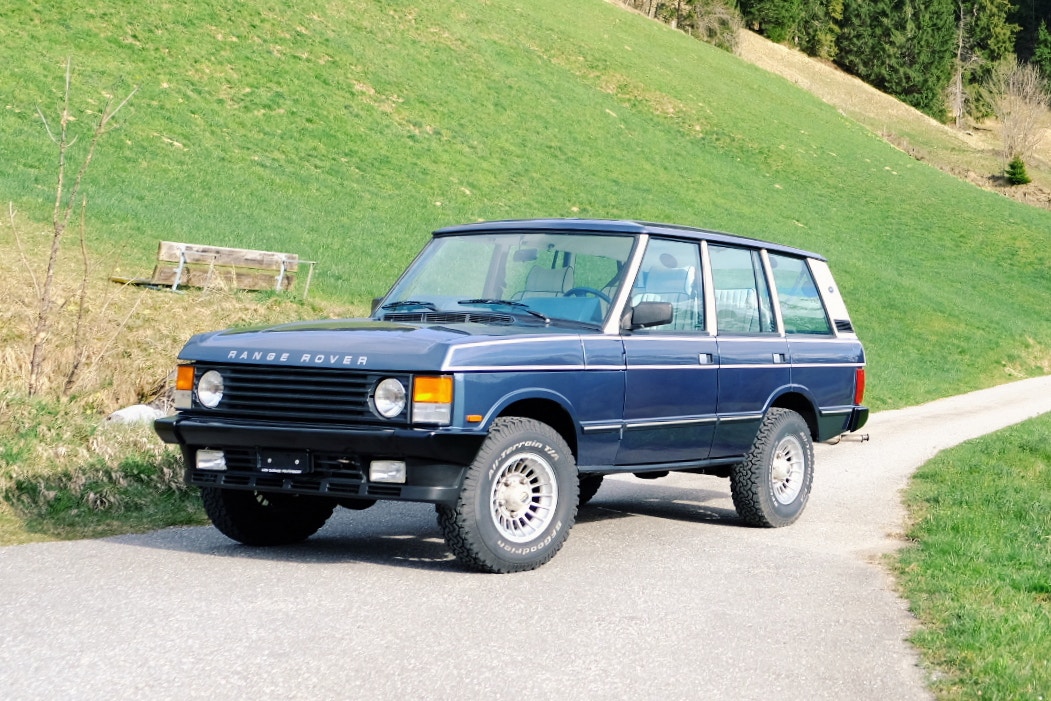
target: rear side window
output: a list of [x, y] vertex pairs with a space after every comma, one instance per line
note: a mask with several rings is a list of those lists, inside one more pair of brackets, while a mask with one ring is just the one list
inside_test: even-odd
[[763, 270], [762, 260], [759, 251], [715, 245], [709, 245], [718, 328], [719, 334], [738, 334], [777, 333], [770, 291]]
[[804, 259], [775, 254], [769, 256], [779, 300], [785, 330], [786, 334], [805, 334], [828, 335], [833, 332], [824, 308], [813, 276], [808, 265]]

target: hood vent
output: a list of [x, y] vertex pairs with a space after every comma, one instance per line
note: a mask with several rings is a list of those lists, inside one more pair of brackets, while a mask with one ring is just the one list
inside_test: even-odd
[[466, 323], [499, 324], [510, 325], [514, 324], [514, 317], [504, 314], [498, 314], [483, 312], [404, 312], [388, 313], [383, 316], [383, 320], [391, 322], [447, 324]]

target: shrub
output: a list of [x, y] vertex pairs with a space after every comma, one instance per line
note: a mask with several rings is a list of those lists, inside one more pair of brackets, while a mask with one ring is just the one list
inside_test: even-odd
[[1031, 180], [1027, 173], [1024, 162], [1020, 156], [1015, 156], [1008, 165], [1005, 171], [1005, 175], [1008, 181], [1011, 185], [1022, 185], [1030, 183]]

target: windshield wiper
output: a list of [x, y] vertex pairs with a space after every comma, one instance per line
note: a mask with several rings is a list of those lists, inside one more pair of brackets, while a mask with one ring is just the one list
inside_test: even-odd
[[550, 323], [550, 318], [543, 314], [530, 308], [527, 304], [512, 300], [507, 300], [492, 298], [479, 298], [475, 299], [460, 300], [457, 303], [464, 306], [473, 305], [498, 306], [508, 306], [516, 308], [545, 321], [545, 323]]
[[420, 307], [428, 309], [432, 311], [438, 311], [437, 306], [433, 303], [425, 301], [407, 300], [402, 300], [384, 304], [380, 309], [389, 310], [400, 309], [408, 307]]

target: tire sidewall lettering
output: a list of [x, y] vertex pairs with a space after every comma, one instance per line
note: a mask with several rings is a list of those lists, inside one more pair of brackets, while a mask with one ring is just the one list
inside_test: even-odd
[[[800, 492], [790, 504], [783, 504], [776, 498], [772, 476], [768, 474], [765, 480], [766, 490], [771, 508], [783, 517], [790, 517], [800, 512], [808, 499], [811, 486], [810, 477], [811, 473], [809, 469], [803, 478], [804, 484]], [[778, 434], [770, 447], [766, 462], [767, 470], [771, 468], [773, 456], [782, 438], [791, 436], [798, 438], [805, 452], [807, 452], [808, 436], [802, 432], [790, 431], [782, 429]]]
[[[489, 464], [486, 483], [484, 487], [487, 493], [493, 488], [493, 482], [499, 471], [509, 458], [517, 454], [527, 456], [531, 454], [548, 461], [554, 469], [557, 480], [561, 480], [562, 471], [559, 466], [561, 459], [560, 453], [544, 440], [530, 437], [523, 437], [498, 453]], [[500, 537], [490, 518], [484, 518], [485, 530], [493, 532], [495, 546], [509, 557], [516, 558], [525, 557], [539, 553], [551, 546], [559, 537], [563, 529], [563, 519], [559, 517], [531, 542], [523, 543], [510, 543]], [[560, 496], [555, 508], [560, 511], [564, 508], [563, 501], [564, 485], [559, 482], [559, 490]], [[480, 500], [480, 511], [487, 514]]]
[[527, 453], [531, 450], [534, 452], [538, 450], [543, 452], [545, 458], [553, 463], [557, 463], [561, 460], [560, 455], [555, 449], [542, 440], [529, 439], [519, 441], [500, 452], [497, 456], [490, 464], [488, 471], [488, 481], [491, 483], [496, 473], [505, 462], [508, 457], [519, 452]]
[[530, 545], [513, 545], [506, 542], [502, 539], [498, 539], [496, 545], [510, 555], [519, 556], [533, 554], [539, 552], [551, 544], [562, 529], [562, 522], [560, 518], [559, 520], [555, 522], [541, 541]]

